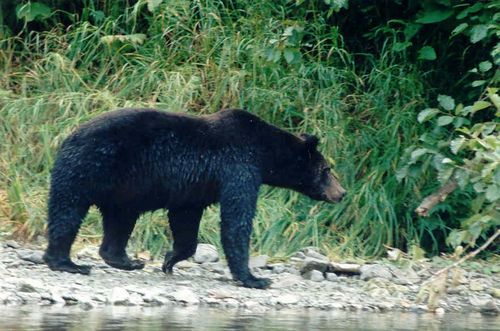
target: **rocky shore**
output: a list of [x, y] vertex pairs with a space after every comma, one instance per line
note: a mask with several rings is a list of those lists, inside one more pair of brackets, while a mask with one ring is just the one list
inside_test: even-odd
[[[54, 272], [46, 267], [41, 259], [42, 252], [41, 248], [25, 246], [13, 241], [0, 242], [0, 305], [45, 305], [76, 306], [86, 309], [108, 305], [139, 306], [167, 306], [184, 305], [208, 307], [241, 309], [257, 312], [263, 312], [274, 309], [304, 309], [373, 311], [403, 311], [424, 312], [429, 311], [426, 305], [416, 302], [416, 297], [423, 282], [449, 262], [439, 258], [418, 262], [407, 260], [390, 261], [384, 260], [362, 264], [345, 261], [331, 261], [312, 247], [297, 253], [286, 262], [274, 262], [266, 256], [251, 257], [250, 265], [255, 275], [271, 278], [273, 283], [269, 289], [261, 290], [243, 288], [233, 281], [226, 265], [219, 257], [213, 246], [200, 244], [193, 259], [176, 264], [173, 275], [163, 274], [160, 261], [148, 261], [144, 270], [124, 271], [108, 267], [98, 256], [96, 247], [87, 247], [76, 254], [75, 261], [79, 263], [93, 265], [91, 276]], [[474, 261], [465, 266], [461, 275], [439, 300], [435, 313], [480, 311], [485, 314], [497, 315], [500, 304], [500, 266], [479, 261]]]

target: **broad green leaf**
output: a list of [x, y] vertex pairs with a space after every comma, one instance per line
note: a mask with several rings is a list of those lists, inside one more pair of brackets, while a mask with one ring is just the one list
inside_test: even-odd
[[417, 119], [419, 123], [422, 123], [429, 120], [439, 113], [439, 110], [434, 108], [429, 108], [425, 109], [419, 113]]
[[489, 99], [492, 101], [495, 106], [497, 110], [500, 110], [500, 96], [496, 93], [497, 91], [497, 89], [492, 88], [488, 88], [487, 90]]
[[488, 187], [486, 191], [486, 197], [491, 203], [500, 199], [500, 187], [494, 183], [492, 185], [488, 186]]
[[492, 105], [491, 104], [491, 103], [487, 101], [479, 100], [481, 101], [476, 101], [472, 106], [472, 108], [471, 113], [473, 114], [478, 111], [486, 108]]
[[461, 136], [459, 138], [453, 139], [450, 143], [450, 148], [452, 152], [452, 153], [456, 155], [460, 150], [466, 141], [467, 141], [465, 137]]
[[449, 124], [453, 121], [454, 117], [450, 116], [440, 116], [437, 121], [438, 126], [445, 126]]
[[455, 178], [458, 184], [461, 189], [464, 189], [469, 182], [469, 175], [468, 171], [458, 168], [455, 172]]
[[405, 39], [408, 41], [412, 39], [418, 32], [422, 27], [422, 25], [421, 24], [409, 23], [404, 29], [404, 30]]
[[267, 60], [268, 61], [276, 63], [280, 60], [281, 56], [281, 52], [279, 49], [272, 47], [270, 47], [265, 50], [264, 54]]
[[489, 71], [492, 67], [492, 63], [489, 61], [484, 61], [479, 63], [479, 69], [481, 72], [485, 72]]
[[301, 58], [301, 53], [297, 50], [288, 48], [284, 50], [283, 54], [286, 61], [286, 62], [290, 64], [299, 62]]
[[429, 46], [423, 46], [419, 51], [418, 59], [425, 60], [435, 60], [437, 57], [436, 53], [433, 47]]
[[394, 43], [393, 48], [392, 46], [393, 51], [398, 52], [402, 51], [411, 46], [412, 44], [412, 43], [407, 41], [405, 42], [398, 42]]
[[154, 12], [159, 5], [164, 1], [162, 0], [147, 0], [147, 7], [150, 12]]
[[455, 107], [455, 102], [453, 98], [449, 96], [445, 95], [438, 95], [437, 99], [440, 105], [440, 106], [449, 111], [453, 110]]
[[452, 247], [456, 247], [460, 245], [464, 240], [466, 235], [466, 233], [465, 231], [461, 231], [453, 230], [450, 234], [447, 239], [447, 241]]
[[477, 12], [483, 8], [483, 4], [479, 2], [478, 2], [473, 5], [465, 9], [456, 16], [457, 19], [462, 19], [468, 16], [468, 14]]
[[460, 23], [451, 33], [451, 35], [454, 36], [461, 33], [462, 32], [469, 26], [467, 23]]
[[472, 87], [476, 87], [484, 85], [487, 82], [484, 80], [476, 80], [472, 82], [471, 85]]
[[473, 224], [468, 228], [469, 235], [470, 234], [472, 237], [470, 241], [471, 242], [476, 242], [474, 241], [478, 238], [482, 231], [482, 227], [480, 222], [477, 222]]
[[437, 9], [428, 10], [423, 13], [416, 21], [417, 23], [428, 24], [435, 23], [443, 21], [447, 19], [453, 14], [453, 10], [451, 9], [443, 9], [435, 8]]
[[474, 184], [473, 187], [476, 192], [481, 193], [485, 191], [485, 188], [483, 183], [482, 182], [478, 182]]
[[488, 26], [483, 24], [479, 24], [481, 25], [477, 25], [473, 26], [470, 32], [470, 40], [472, 43], [476, 43], [483, 39], [487, 36]]
[[52, 13], [50, 7], [42, 3], [36, 2], [29, 2], [22, 5], [18, 5], [16, 8], [16, 15], [18, 19], [23, 19], [27, 21], [25, 22], [30, 22], [36, 20], [42, 20], [50, 17]]
[[420, 148], [415, 150], [411, 153], [411, 158], [409, 164], [413, 164], [417, 162], [420, 157], [428, 153], [429, 151], [428, 149], [424, 148]]

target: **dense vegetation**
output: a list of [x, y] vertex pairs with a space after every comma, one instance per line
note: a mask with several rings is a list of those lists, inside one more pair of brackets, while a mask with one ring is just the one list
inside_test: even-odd
[[[51, 0], [27, 1], [3, 0], [0, 9], [0, 225], [3, 234], [32, 238], [44, 232], [49, 174], [58, 146], [73, 128], [100, 113], [123, 106], [155, 107], [172, 111], [206, 114], [225, 107], [242, 107], [291, 132], [308, 132], [321, 136], [321, 146], [350, 195], [336, 206], [318, 203], [286, 190], [265, 188], [262, 192], [254, 228], [253, 248], [267, 254], [286, 255], [305, 245], [316, 245], [334, 255], [374, 256], [383, 253], [386, 246], [398, 247], [414, 255], [446, 251], [464, 242], [472, 247], [486, 239], [499, 224], [500, 176], [500, 145], [498, 134], [500, 99], [496, 88], [499, 78], [500, 47], [497, 41], [499, 30], [499, 4], [494, 1], [429, 0], [421, 1], [291, 0], [269, 1], [216, 0], [85, 0], [73, 1]], [[143, 215], [133, 234], [133, 248], [161, 252], [170, 245], [165, 212]], [[425, 196], [450, 183], [458, 187], [424, 219], [413, 212]], [[217, 206], [205, 213], [199, 240], [219, 245]], [[97, 210], [91, 210], [78, 237], [88, 242], [100, 239], [100, 217]]]

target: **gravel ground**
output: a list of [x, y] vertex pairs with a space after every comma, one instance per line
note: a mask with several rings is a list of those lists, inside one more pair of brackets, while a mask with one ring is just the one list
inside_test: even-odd
[[[41, 260], [42, 248], [18, 244], [13, 241], [0, 242], [0, 305], [71, 305], [86, 309], [108, 305], [139, 306], [195, 306], [242, 309], [255, 312], [262, 312], [278, 309], [309, 309], [363, 311], [403, 311], [424, 312], [429, 310], [426, 305], [416, 303], [416, 296], [422, 284], [436, 271], [446, 265], [446, 261], [442, 259], [421, 262], [380, 260], [362, 265], [345, 261], [332, 262], [313, 248], [307, 248], [295, 254], [289, 261], [282, 263], [270, 263], [267, 256], [258, 256], [251, 259], [250, 264], [255, 275], [271, 278], [273, 282], [271, 288], [264, 290], [242, 288], [232, 280], [226, 264], [220, 261], [214, 246], [201, 244], [194, 259], [177, 264], [172, 275], [163, 274], [160, 261], [148, 261], [144, 270], [124, 271], [108, 267], [98, 256], [96, 247], [87, 247], [76, 254], [75, 262], [93, 265], [92, 274], [88, 276], [50, 271]], [[500, 304], [500, 266], [476, 261], [465, 266], [456, 286], [447, 288], [447, 293], [439, 301], [435, 313], [476, 311], [497, 316]]]

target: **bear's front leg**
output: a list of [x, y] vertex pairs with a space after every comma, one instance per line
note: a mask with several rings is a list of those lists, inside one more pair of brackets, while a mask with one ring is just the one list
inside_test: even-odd
[[254, 182], [246, 183], [242, 181], [234, 185], [227, 185], [221, 195], [221, 238], [223, 247], [228, 263], [230, 269], [234, 279], [241, 282], [245, 287], [261, 289], [265, 289], [271, 284], [271, 280], [266, 278], [258, 278], [252, 275], [248, 267], [249, 259], [249, 245], [253, 218], [255, 213], [258, 187]]

